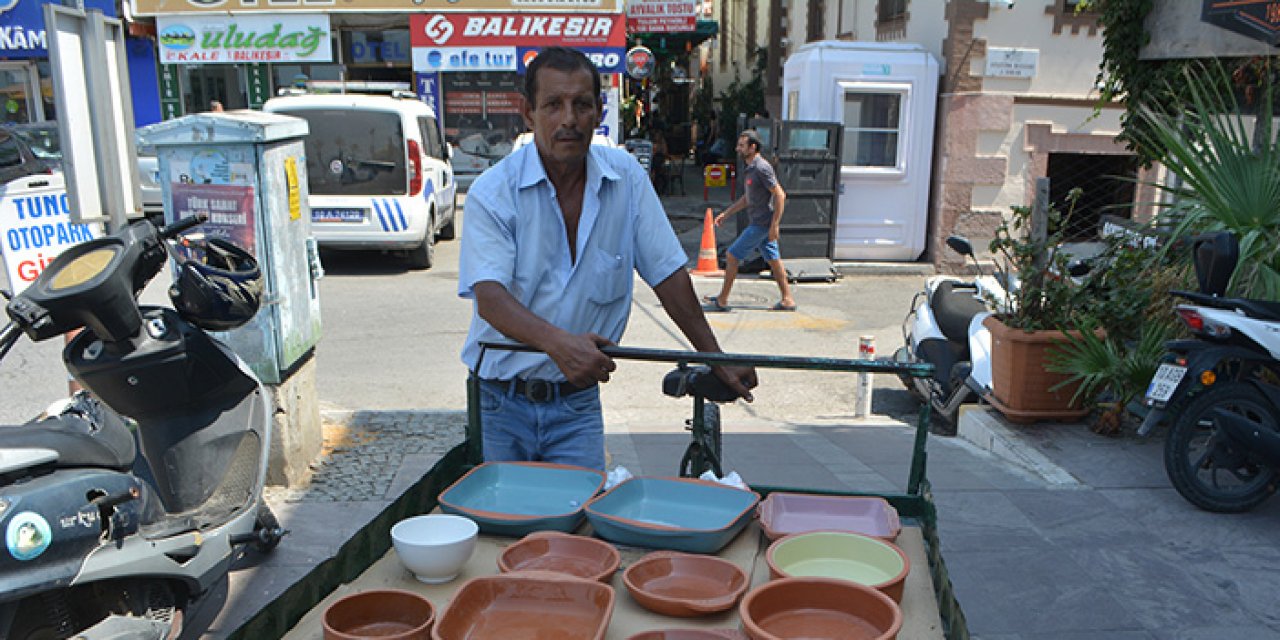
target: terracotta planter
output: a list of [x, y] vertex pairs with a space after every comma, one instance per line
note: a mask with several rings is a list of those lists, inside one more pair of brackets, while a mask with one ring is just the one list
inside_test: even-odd
[[[1028, 424], [1043, 420], [1078, 420], [1087, 415], [1091, 409], [1073, 404], [1072, 399], [1079, 385], [1073, 384], [1051, 391], [1055, 386], [1067, 379], [1068, 375], [1047, 371], [1044, 365], [1048, 357], [1047, 352], [1066, 340], [1066, 333], [1054, 330], [1027, 331], [1008, 327], [994, 317], [988, 317], [982, 323], [991, 331], [992, 392], [986, 399], [1010, 421], [1015, 423]], [[1100, 337], [1106, 332], [1098, 328]]]

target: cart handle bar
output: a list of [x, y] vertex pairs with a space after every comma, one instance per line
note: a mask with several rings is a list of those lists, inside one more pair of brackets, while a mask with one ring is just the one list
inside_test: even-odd
[[[931, 377], [935, 371], [932, 363], [905, 363], [888, 360], [870, 360], [726, 353], [689, 351], [615, 346], [606, 346], [599, 349], [610, 358], [652, 361], [685, 363], [696, 362], [712, 365], [743, 365], [764, 368], [772, 368], [905, 374], [919, 378]], [[534, 347], [518, 343], [481, 341], [481, 360], [485, 349], [539, 353], [543, 352]]]

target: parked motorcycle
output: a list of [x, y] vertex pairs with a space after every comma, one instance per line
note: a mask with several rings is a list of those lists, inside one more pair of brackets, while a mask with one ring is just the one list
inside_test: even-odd
[[1276, 492], [1280, 479], [1280, 303], [1223, 296], [1238, 259], [1238, 241], [1227, 231], [1196, 238], [1191, 244], [1200, 292], [1174, 291], [1170, 293], [1192, 303], [1176, 305], [1176, 313], [1195, 338], [1168, 342], [1166, 353], [1144, 396], [1148, 412], [1138, 434], [1147, 435], [1154, 427], [1166, 421], [1172, 424], [1165, 443], [1165, 468], [1172, 485], [1186, 500], [1205, 510], [1217, 512], [1244, 512], [1252, 509]]
[[[0, 360], [22, 335], [39, 342], [81, 329], [62, 353], [66, 368], [84, 389], [28, 424], [0, 427], [0, 525], [8, 552], [0, 555], [0, 638], [171, 638], [180, 633], [185, 606], [215, 584], [226, 572], [237, 546], [249, 544], [263, 551], [273, 548], [284, 533], [262, 499], [272, 427], [271, 402], [261, 383], [232, 351], [205, 332], [229, 330], [248, 321], [258, 311], [262, 277], [252, 255], [225, 241], [186, 236], [181, 252], [173, 246], [180, 234], [203, 220], [191, 218], [162, 229], [145, 220], [66, 250], [5, 307], [11, 321], [0, 332]], [[170, 293], [175, 309], [137, 305], [137, 296], [171, 256], [180, 264]]]
[[961, 236], [949, 236], [946, 245], [961, 255], [974, 259], [978, 274], [973, 280], [943, 274], [927, 279], [923, 290], [913, 298], [911, 309], [903, 321], [904, 346], [895, 351], [894, 360], [898, 362], [926, 362], [934, 364], [935, 372], [932, 378], [901, 377], [903, 384], [919, 401], [932, 403], [933, 412], [953, 428], [962, 404], [975, 401], [991, 387], [990, 334], [981, 321], [1009, 303], [1005, 285], [1011, 281], [1007, 273], [984, 274], [976, 259], [972, 244]]

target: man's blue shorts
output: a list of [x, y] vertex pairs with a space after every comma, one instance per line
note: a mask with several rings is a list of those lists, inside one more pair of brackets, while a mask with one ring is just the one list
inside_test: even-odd
[[780, 259], [780, 254], [777, 241], [768, 241], [769, 227], [765, 226], [752, 225], [747, 227], [727, 250], [731, 254], [739, 261], [745, 261], [754, 250], [759, 250], [765, 262], [771, 262]]

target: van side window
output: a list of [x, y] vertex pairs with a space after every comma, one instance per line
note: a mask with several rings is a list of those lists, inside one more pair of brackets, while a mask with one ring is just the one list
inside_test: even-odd
[[434, 117], [420, 117], [418, 120], [423, 139], [426, 143], [427, 152], [430, 156], [443, 160], [445, 156], [442, 145], [440, 131], [437, 121]]
[[23, 161], [21, 150], [17, 142], [11, 136], [5, 135], [0, 138], [0, 166], [7, 167], [20, 165]]

